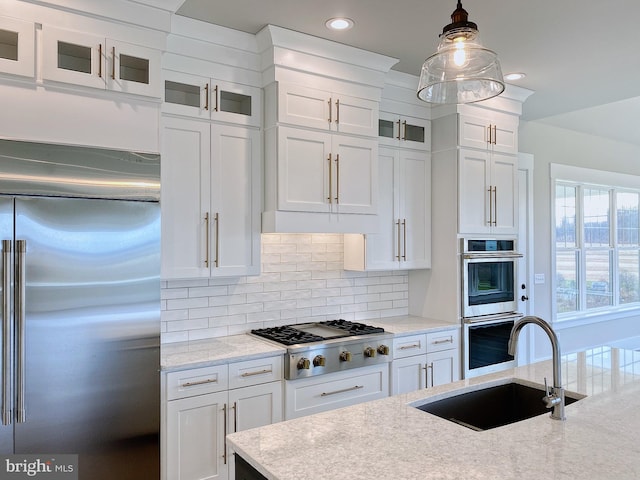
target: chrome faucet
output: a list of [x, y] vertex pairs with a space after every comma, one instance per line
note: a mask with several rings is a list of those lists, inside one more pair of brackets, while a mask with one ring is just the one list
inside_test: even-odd
[[549, 337], [553, 351], [553, 386], [548, 389], [545, 377], [545, 395], [542, 400], [546, 404], [547, 408], [553, 408], [551, 418], [558, 420], [565, 420], [565, 415], [564, 411], [565, 405], [565, 393], [562, 387], [560, 359], [560, 346], [555, 332], [547, 322], [536, 316], [525, 316], [515, 323], [511, 331], [508, 346], [508, 353], [515, 356], [519, 334], [523, 327], [528, 324], [535, 324], [541, 327]]

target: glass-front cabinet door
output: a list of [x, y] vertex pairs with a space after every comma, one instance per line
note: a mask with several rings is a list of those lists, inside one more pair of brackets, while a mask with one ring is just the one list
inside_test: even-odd
[[16, 75], [34, 77], [35, 55], [35, 42], [34, 23], [26, 22], [6, 17], [0, 17], [0, 72]]
[[160, 52], [157, 50], [86, 33], [66, 30], [43, 25], [43, 79], [85, 86], [159, 98], [161, 94], [160, 75]]
[[163, 112], [222, 121], [249, 126], [260, 126], [261, 112], [261, 93], [259, 88], [250, 86], [221, 81], [216, 79], [166, 70], [163, 72], [164, 78], [164, 97]]
[[379, 143], [382, 145], [411, 148], [425, 150], [430, 150], [430, 124], [429, 120], [419, 118], [404, 116], [388, 112], [380, 111], [379, 116]]

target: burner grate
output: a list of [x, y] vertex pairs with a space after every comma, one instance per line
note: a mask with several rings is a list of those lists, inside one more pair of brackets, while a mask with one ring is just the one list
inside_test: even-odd
[[339, 329], [347, 332], [351, 335], [365, 335], [379, 333], [384, 333], [384, 329], [381, 327], [376, 327], [368, 325], [361, 323], [349, 321], [341, 319], [333, 320], [318, 322], [322, 325], [324, 325]]
[[289, 326], [279, 326], [281, 327], [276, 327], [251, 330], [251, 333], [280, 343], [286, 346], [304, 343], [318, 342], [325, 340], [323, 337], [299, 330]]

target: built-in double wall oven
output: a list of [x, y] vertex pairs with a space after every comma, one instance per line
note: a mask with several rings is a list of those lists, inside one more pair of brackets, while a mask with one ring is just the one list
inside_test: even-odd
[[508, 354], [508, 341], [514, 322], [523, 315], [518, 313], [517, 284], [517, 270], [519, 259], [523, 257], [516, 249], [516, 239], [470, 239], [461, 239], [462, 318], [464, 337], [464, 377], [468, 378], [509, 368], [516, 365], [514, 357]]

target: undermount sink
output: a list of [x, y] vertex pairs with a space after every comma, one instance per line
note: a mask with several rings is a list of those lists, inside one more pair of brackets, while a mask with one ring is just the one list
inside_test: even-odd
[[[460, 393], [443, 399], [427, 403], [413, 404], [418, 409], [477, 431], [482, 431], [513, 423], [550, 412], [546, 407], [542, 399], [545, 394], [544, 389], [533, 387], [515, 382], [511, 382], [472, 391]], [[585, 397], [572, 393], [565, 393], [565, 404], [569, 405]]]

